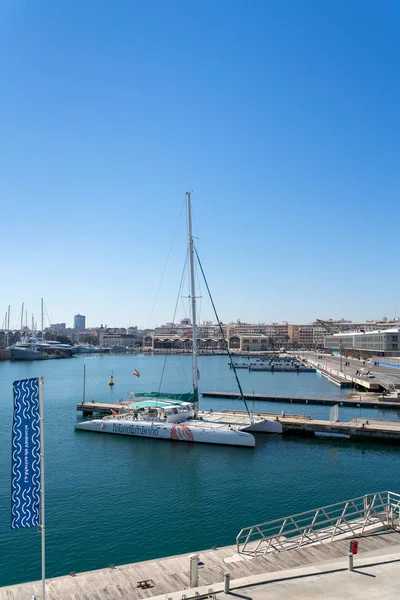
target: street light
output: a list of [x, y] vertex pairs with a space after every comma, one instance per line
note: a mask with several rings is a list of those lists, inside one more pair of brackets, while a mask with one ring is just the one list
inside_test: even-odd
[[342, 361], [342, 343], [343, 345], [342, 339], [339, 343], [340, 353], [340, 370], [341, 374], [343, 372]]

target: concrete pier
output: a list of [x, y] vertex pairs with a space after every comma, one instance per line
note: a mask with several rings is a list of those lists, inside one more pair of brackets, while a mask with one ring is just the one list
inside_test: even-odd
[[[235, 545], [198, 552], [202, 567], [199, 571], [199, 588], [189, 588], [190, 554], [179, 555], [160, 559], [118, 566], [113, 565], [107, 568], [48, 579], [46, 583], [46, 600], [69, 600], [73, 599], [98, 600], [141, 600], [147, 598], [174, 599], [207, 597], [217, 594], [219, 599], [224, 591], [224, 573], [230, 571], [230, 592], [234, 593], [252, 585], [275, 583], [281, 583], [277, 597], [284, 593], [284, 582], [296, 579], [300, 583], [305, 576], [347, 571], [347, 556], [349, 545], [348, 538], [330, 543], [283, 552], [270, 553], [266, 556], [238, 556]], [[394, 551], [400, 559], [399, 532], [388, 531], [361, 538], [360, 551], [354, 564], [375, 564], [382, 561], [382, 555], [393, 555]], [[42, 600], [41, 591], [41, 580], [0, 588], [0, 600], [26, 600], [36, 596], [37, 600]], [[140, 585], [146, 581], [149, 585]], [[373, 561], [371, 555], [377, 558]], [[316, 594], [315, 598], [322, 598]]]

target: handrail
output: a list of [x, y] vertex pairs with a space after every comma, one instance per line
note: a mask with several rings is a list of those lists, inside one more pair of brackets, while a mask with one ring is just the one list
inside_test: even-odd
[[312, 544], [325, 543], [339, 536], [352, 537], [363, 535], [365, 531], [371, 528], [381, 528], [398, 529], [400, 513], [400, 494], [388, 491], [384, 491], [359, 497], [282, 518], [243, 528], [236, 537], [237, 553], [249, 553], [253, 554], [287, 550]]

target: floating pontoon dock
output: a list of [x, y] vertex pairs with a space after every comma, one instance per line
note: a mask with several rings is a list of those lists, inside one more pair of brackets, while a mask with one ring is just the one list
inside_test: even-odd
[[[378, 396], [374, 397], [366, 398], [362, 396], [357, 396], [338, 398], [292, 396], [274, 395], [258, 393], [245, 393], [243, 397], [247, 400], [287, 403], [307, 404], [312, 405], [323, 405], [332, 406], [338, 404], [341, 406], [345, 406], [361, 408], [379, 408], [394, 409], [400, 411], [400, 401], [381, 400]], [[241, 400], [240, 394], [236, 392], [206, 391], [201, 393], [203, 397], [219, 399]]]

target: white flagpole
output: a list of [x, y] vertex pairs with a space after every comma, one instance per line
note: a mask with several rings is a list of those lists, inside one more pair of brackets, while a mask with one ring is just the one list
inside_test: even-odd
[[40, 413], [40, 452], [41, 474], [41, 496], [40, 505], [41, 513], [40, 526], [42, 541], [42, 600], [45, 600], [46, 596], [45, 577], [45, 494], [44, 449], [44, 379], [41, 375], [39, 378], [39, 391]]

